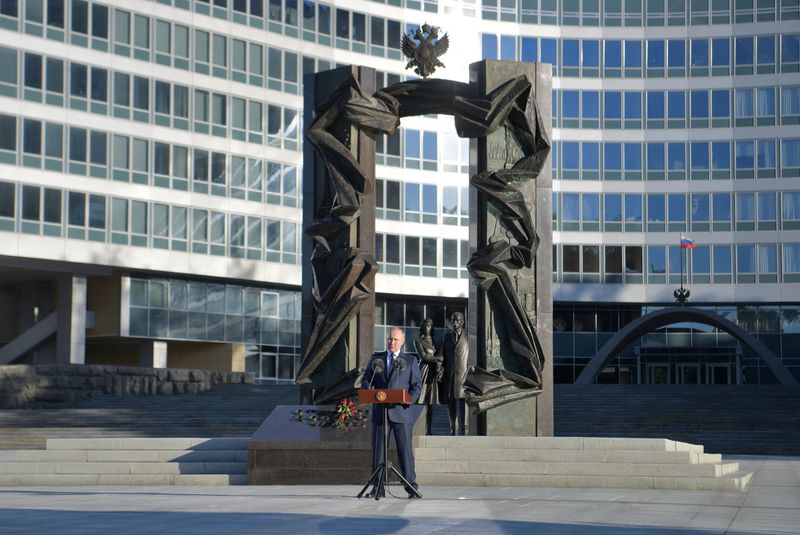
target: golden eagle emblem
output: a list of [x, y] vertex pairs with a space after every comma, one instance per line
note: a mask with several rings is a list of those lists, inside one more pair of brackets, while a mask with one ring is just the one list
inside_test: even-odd
[[[414, 67], [414, 72], [425, 78], [433, 74], [437, 67], [444, 67], [444, 65], [438, 58], [446, 53], [449, 47], [449, 41], [447, 33], [441, 38], [437, 37], [440, 28], [431, 26], [425, 23], [414, 32], [410, 32], [402, 36], [402, 53], [411, 60], [406, 64], [406, 69]], [[412, 39], [416, 40], [420, 44], [415, 44]]]

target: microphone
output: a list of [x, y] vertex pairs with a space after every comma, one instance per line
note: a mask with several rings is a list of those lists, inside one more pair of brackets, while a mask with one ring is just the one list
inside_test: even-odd
[[394, 365], [398, 372], [402, 372], [405, 369], [406, 365], [406, 361], [398, 357], [398, 358], [395, 359]]
[[385, 367], [385, 363], [382, 359], [378, 358], [373, 360], [372, 367], [372, 376], [368, 386], [368, 388], [371, 388], [376, 374], [384, 373]]

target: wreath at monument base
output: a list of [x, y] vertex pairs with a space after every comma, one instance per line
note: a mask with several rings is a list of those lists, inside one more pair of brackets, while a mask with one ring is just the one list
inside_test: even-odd
[[313, 427], [326, 428], [331, 428], [343, 431], [348, 431], [352, 429], [365, 428], [369, 420], [369, 410], [365, 410], [359, 409], [355, 400], [344, 398], [332, 409], [327, 409], [319, 407], [315, 409], [298, 409], [292, 412], [291, 422], [302, 423]]

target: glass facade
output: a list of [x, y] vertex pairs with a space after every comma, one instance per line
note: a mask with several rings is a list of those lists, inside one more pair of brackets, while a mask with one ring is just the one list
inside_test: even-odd
[[[800, 55], [800, 8], [792, 1], [755, 2], [735, 0], [703, 2], [545, 0], [541, 1], [482, 2], [482, 19], [516, 24], [494, 26], [480, 37], [482, 58], [552, 62], [554, 79], [552, 124], [554, 128], [552, 220], [554, 235], [553, 249], [555, 381], [571, 383], [608, 338], [629, 322], [672, 301], [672, 290], [684, 283], [692, 289], [691, 304], [718, 312], [763, 341], [799, 379], [800, 365], [792, 353], [791, 317], [796, 299], [794, 200], [798, 195], [798, 89], [796, 77]], [[601, 375], [600, 382], [694, 382], [771, 383], [775, 379], [749, 350], [725, 333], [704, 325], [680, 324], [647, 335], [629, 347]], [[679, 248], [681, 235], [692, 236], [698, 247], [689, 251]], [[543, 25], [559, 25], [558, 38], [534, 30]], [[729, 362], [734, 372], [713, 371]], [[765, 321], [749, 321], [750, 314]]]
[[299, 365], [300, 331], [300, 295], [298, 291], [215, 283], [191, 280], [130, 278], [129, 334], [133, 336], [162, 339], [236, 343], [245, 345], [245, 371], [253, 372], [263, 380], [292, 381]]
[[[790, 310], [800, 298], [800, 14], [797, 0], [459, 0], [353, 0], [346, 3], [286, 0], [160, 0], [143, 4], [81, 0], [1, 1], [0, 8], [0, 236], [37, 245], [23, 254], [49, 261], [55, 243], [72, 262], [95, 262], [141, 274], [132, 279], [131, 334], [138, 337], [241, 343], [248, 347], [247, 367], [266, 380], [291, 380], [300, 346], [298, 322], [302, 227], [303, 82], [306, 75], [352, 62], [376, 68], [380, 87], [406, 79], [400, 38], [422, 20], [444, 25], [458, 47], [444, 61], [452, 68], [441, 77], [466, 79], [468, 63], [483, 58], [552, 64], [554, 297], [569, 329], [556, 329], [555, 380], [571, 382], [592, 352], [631, 315], [667, 303], [681, 281], [693, 288], [694, 299], [730, 318], [729, 310]], [[426, 314], [442, 329], [451, 310], [464, 310], [468, 287], [469, 141], [458, 138], [450, 118], [428, 116], [408, 119], [395, 134], [376, 138], [376, 258], [382, 270], [377, 282], [403, 276], [403, 295], [379, 295], [375, 347], [382, 346], [386, 326], [402, 324], [413, 331]], [[734, 341], [693, 327], [651, 339], [622, 356], [656, 359], [653, 348], [703, 348], [705, 363], [729, 357], [739, 363], [735, 381], [771, 382]], [[769, 345], [799, 378], [800, 364], [789, 355], [791, 322], [772, 332], [737, 315], [735, 320], [755, 335], [774, 337]], [[603, 376], [603, 381], [648, 381], [646, 362], [633, 374], [630, 362]], [[681, 234], [690, 235], [699, 245], [685, 256], [678, 246]], [[414, 289], [434, 287], [437, 297], [413, 295]], [[607, 309], [617, 322], [600, 325]], [[196, 292], [196, 299], [182, 302], [182, 292]]]

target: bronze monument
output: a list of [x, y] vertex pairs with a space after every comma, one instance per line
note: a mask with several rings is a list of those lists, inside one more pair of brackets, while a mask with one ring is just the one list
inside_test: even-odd
[[[470, 328], [468, 334], [472, 367], [465, 382], [466, 402], [479, 413], [540, 395], [552, 381], [545, 368], [550, 350], [548, 319], [552, 311], [550, 288], [551, 270], [549, 146], [550, 67], [540, 64], [484, 61], [471, 65], [470, 83], [433, 79], [409, 80], [375, 91], [373, 69], [348, 67], [316, 74], [316, 109], [306, 137], [318, 155], [305, 161], [306, 183], [324, 189], [312, 196], [315, 204], [306, 213], [306, 232], [314, 246], [304, 267], [304, 280], [313, 286], [304, 297], [304, 352], [296, 382], [314, 387], [308, 400], [316, 402], [355, 387], [357, 379], [352, 369], [367, 362], [374, 342], [369, 321], [373, 321], [370, 303], [374, 303], [374, 275], [378, 267], [372, 255], [374, 244], [374, 136], [394, 133], [403, 117], [428, 114], [453, 114], [458, 135], [476, 140], [478, 160], [473, 162], [471, 210], [476, 216], [470, 227], [470, 247], [473, 253], [467, 266], [474, 284], [470, 294]], [[417, 49], [403, 45], [420, 75], [426, 76], [442, 65], [437, 56], [448, 47], [447, 36], [437, 40], [438, 28], [426, 25], [403, 40], [418, 39]], [[552, 434], [551, 403], [547, 401], [519, 409], [534, 423], [534, 430], [498, 430], [502, 433]], [[481, 431], [494, 433], [487, 423]], [[542, 330], [546, 344], [539, 342]]]

